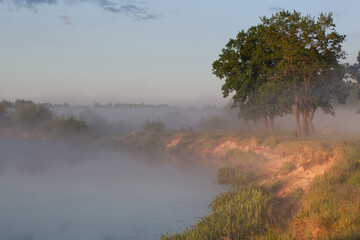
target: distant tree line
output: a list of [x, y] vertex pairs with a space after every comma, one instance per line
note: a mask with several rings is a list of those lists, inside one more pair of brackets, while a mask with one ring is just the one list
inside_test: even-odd
[[4, 100], [0, 103], [0, 129], [7, 128], [13, 128], [27, 130], [31, 130], [37, 133], [45, 134], [54, 137], [67, 137], [76, 138], [91, 134], [92, 130], [85, 121], [77, 119], [73, 117], [67, 117], [57, 116], [44, 104], [37, 104], [29, 100], [18, 99], [14, 103]]

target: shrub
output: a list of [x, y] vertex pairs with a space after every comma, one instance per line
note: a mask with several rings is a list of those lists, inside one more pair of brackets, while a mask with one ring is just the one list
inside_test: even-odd
[[147, 119], [145, 123], [142, 125], [142, 129], [147, 131], [151, 131], [158, 132], [165, 130], [165, 126], [163, 122], [159, 119], [156, 121], [150, 121]]
[[48, 121], [52, 119], [53, 114], [46, 106], [25, 101], [26, 102], [20, 102], [16, 101], [15, 106], [15, 110], [12, 114], [12, 118], [14, 122], [20, 125], [25, 127], [32, 128], [36, 126], [41, 123]]
[[52, 129], [53, 133], [57, 136], [61, 136], [68, 137], [68, 136], [73, 137], [79, 137], [82, 135], [87, 134], [91, 132], [91, 130], [88, 126], [85, 121], [76, 119], [73, 117], [69, 117], [71, 118], [59, 118], [55, 119], [52, 125]]

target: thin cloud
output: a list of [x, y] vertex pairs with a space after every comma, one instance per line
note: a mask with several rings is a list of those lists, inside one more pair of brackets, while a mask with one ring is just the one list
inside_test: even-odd
[[160, 18], [160, 16], [158, 15], [151, 14], [147, 14], [147, 15], [141, 18], [141, 20], [152, 20]]
[[134, 13], [138, 14], [140, 13], [144, 13], [146, 12], [144, 8], [140, 8], [134, 5], [130, 5], [132, 4], [128, 5], [121, 6], [121, 9], [130, 13]]
[[145, 9], [134, 5], [125, 5], [117, 7], [108, 6], [104, 7], [105, 10], [114, 13], [125, 13], [138, 14], [142, 14], [146, 13]]
[[[90, 3], [94, 4], [105, 11], [110, 13], [117, 14], [121, 14], [131, 16], [137, 20], [151, 20], [158, 19], [159, 15], [149, 12], [149, 10], [142, 5], [144, 4], [137, 3], [133, 1], [117, 0], [0, 0], [0, 4], [6, 3], [10, 6], [13, 5], [20, 8], [30, 8], [36, 10], [36, 7], [40, 5], [56, 5], [65, 4], [69, 6], [76, 4], [85, 4]], [[68, 20], [61, 18], [65, 24], [71, 23]]]

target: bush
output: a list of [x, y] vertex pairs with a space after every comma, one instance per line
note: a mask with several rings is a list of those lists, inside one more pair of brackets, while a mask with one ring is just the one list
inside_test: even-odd
[[26, 102], [17, 102], [20, 100], [17, 100], [15, 104], [15, 110], [12, 114], [12, 118], [14, 122], [22, 126], [29, 128], [33, 128], [41, 123], [49, 121], [52, 119], [53, 114], [46, 106], [25, 101]]
[[78, 120], [73, 117], [69, 117], [71, 118], [61, 118], [55, 119], [52, 125], [52, 129], [53, 133], [57, 136], [74, 137], [80, 137], [91, 132], [91, 130], [88, 126], [85, 121], [81, 120]]
[[159, 132], [165, 130], [165, 126], [163, 122], [159, 119], [157, 120], [159, 121], [149, 121], [148, 118], [144, 124], [143, 123], [142, 129], [146, 131], [150, 131]]

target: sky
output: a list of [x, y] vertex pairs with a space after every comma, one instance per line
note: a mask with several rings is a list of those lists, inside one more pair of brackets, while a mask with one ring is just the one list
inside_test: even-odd
[[360, 0], [304, 0], [300, 1], [290, 0], [221, 0], [90, 0], [0, 0], [0, 98], [12, 101], [19, 99], [30, 99], [36, 102], [83, 104], [117, 102], [180, 105], [223, 105], [231, 100], [222, 98], [221, 87], [223, 83], [212, 74], [212, 63], [216, 60], [230, 38], [235, 38], [238, 32], [260, 23], [259, 17], [270, 16], [280, 10], [295, 10], [315, 17], [322, 13], [333, 13], [337, 31], [347, 36], [342, 49], [348, 54], [345, 62], [355, 63], [360, 46], [360, 28], [358, 17], [360, 6]]

